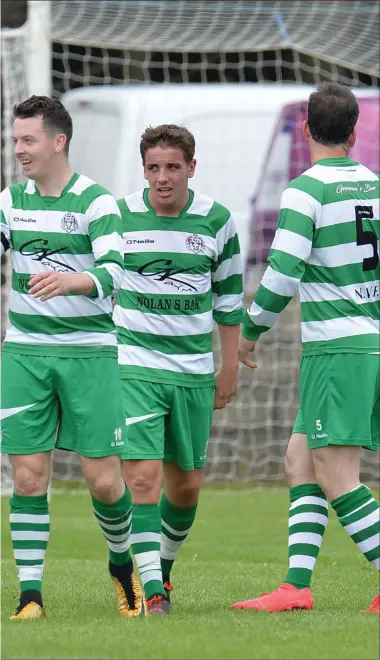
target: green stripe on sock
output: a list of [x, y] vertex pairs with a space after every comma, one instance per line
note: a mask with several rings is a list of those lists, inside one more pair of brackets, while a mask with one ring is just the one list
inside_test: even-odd
[[[289, 511], [289, 529], [288, 533], [289, 543], [289, 568], [284, 581], [300, 589], [310, 587], [313, 572], [323, 538], [327, 523], [328, 509], [324, 504], [327, 500], [325, 494], [317, 484], [302, 484], [291, 488], [289, 492], [291, 507]], [[322, 502], [305, 502], [302, 498], [318, 498]], [[303, 537], [302, 541], [293, 542]]]
[[[41, 591], [44, 561], [50, 530], [49, 512], [47, 494], [36, 496], [25, 496], [13, 493], [10, 502], [10, 524], [13, 550], [19, 578], [21, 592], [30, 590]], [[28, 558], [28, 554], [32, 555], [38, 552], [39, 558]], [[42, 535], [48, 537], [44, 540], [34, 538]], [[21, 551], [23, 555], [23, 559], [18, 556]], [[25, 521], [25, 516], [30, 519]], [[43, 522], [39, 523], [40, 518]], [[17, 539], [13, 538], [16, 534]]]
[[333, 500], [331, 503], [339, 518], [340, 522], [367, 560], [380, 570], [380, 523], [379, 516], [380, 512], [378, 503], [374, 499], [370, 490], [362, 484], [354, 490]]
[[[120, 531], [117, 527], [121, 524], [126, 523], [132, 512], [132, 504], [131, 495], [129, 490], [126, 486], [125, 492], [118, 501], [112, 504], [102, 503], [92, 496], [92, 500], [95, 516], [106, 539], [109, 549], [109, 558], [112, 563], [116, 565], [125, 565], [130, 561], [131, 557], [129, 550], [131, 527], [131, 522], [122, 527]], [[120, 541], [118, 540], [110, 541], [106, 536], [120, 537]], [[120, 551], [116, 550], [120, 547]], [[103, 523], [106, 528], [103, 528]]]
[[[138, 567], [146, 598], [148, 599], [155, 595], [166, 595], [163, 585], [160, 561], [160, 544], [161, 522], [160, 510], [157, 504], [133, 504], [132, 511], [132, 547], [136, 563]], [[144, 541], [134, 542], [135, 536], [142, 534], [155, 534], [157, 540], [151, 539]]]
[[[162, 523], [161, 534], [161, 564], [163, 577], [164, 581], [170, 581], [170, 573], [177, 554], [188, 534], [184, 535], [182, 534], [176, 535], [175, 532], [182, 532], [190, 529], [194, 521], [198, 504], [187, 508], [179, 508], [168, 500], [165, 493], [163, 493], [160, 502], [160, 510], [162, 522], [167, 524], [173, 531], [168, 530]], [[174, 550], [173, 541], [176, 545]]]

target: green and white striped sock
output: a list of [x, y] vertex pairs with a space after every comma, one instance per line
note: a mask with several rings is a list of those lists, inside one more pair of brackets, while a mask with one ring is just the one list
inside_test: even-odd
[[312, 577], [328, 520], [328, 504], [326, 496], [317, 484], [304, 484], [290, 488], [289, 529], [288, 545], [289, 549], [289, 567], [284, 582], [291, 584], [299, 589], [310, 587]]
[[148, 599], [155, 595], [166, 595], [163, 585], [162, 574], [160, 560], [160, 548], [161, 518], [158, 504], [133, 504], [132, 511], [132, 548], [136, 563], [138, 567], [146, 598]]
[[182, 545], [186, 539], [194, 521], [197, 508], [197, 504], [192, 507], [186, 508], [181, 508], [176, 506], [169, 501], [163, 492], [160, 503], [161, 523], [161, 561], [162, 573], [164, 582], [170, 582], [170, 572], [175, 559]]
[[50, 521], [47, 494], [38, 496], [24, 496], [13, 493], [10, 503], [10, 523], [13, 551], [19, 577], [21, 592], [29, 590], [41, 591], [41, 586], [45, 555], [50, 533]]
[[373, 497], [371, 491], [364, 485], [362, 484], [352, 491], [335, 499], [331, 503], [339, 518], [339, 521], [368, 561], [380, 571], [380, 522], [379, 518], [380, 512], [379, 505]]
[[112, 504], [108, 504], [100, 502], [92, 495], [92, 500], [94, 513], [106, 539], [109, 549], [109, 558], [112, 563], [120, 566], [128, 563], [131, 558], [129, 549], [131, 541], [132, 504], [130, 491], [127, 487], [122, 497], [116, 502]]

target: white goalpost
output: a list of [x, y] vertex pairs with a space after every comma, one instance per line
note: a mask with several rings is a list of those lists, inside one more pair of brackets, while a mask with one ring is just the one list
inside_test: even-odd
[[[3, 97], [3, 170], [6, 185], [23, 178], [12, 155], [11, 122], [13, 105], [30, 94], [61, 94], [77, 87], [93, 85], [175, 83], [221, 84], [227, 82], [271, 82], [280, 85], [291, 83], [317, 84], [324, 80], [336, 81], [362, 88], [379, 86], [379, 6], [375, 2], [335, 0], [272, 1], [228, 0], [147, 0], [31, 0], [28, 4], [28, 20], [22, 28], [1, 30]], [[294, 300], [282, 314], [276, 327], [264, 335], [258, 345], [257, 359], [260, 367], [254, 372], [241, 368], [238, 394], [226, 409], [215, 414], [210, 441], [206, 480], [210, 482], [277, 482], [283, 479], [283, 455], [298, 408], [298, 378], [301, 349], [298, 301]], [[73, 453], [56, 451], [53, 459], [54, 479], [80, 480], [79, 464]], [[378, 464], [372, 452], [363, 454], [363, 480], [376, 481], [379, 475]], [[265, 265], [257, 265], [248, 275], [247, 304], [251, 299]], [[3, 481], [9, 480], [9, 467], [6, 460], [2, 464]]]

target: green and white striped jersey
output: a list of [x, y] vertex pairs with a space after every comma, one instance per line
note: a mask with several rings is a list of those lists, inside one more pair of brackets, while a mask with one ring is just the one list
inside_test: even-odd
[[114, 320], [118, 330], [119, 365], [122, 378], [131, 378], [189, 386], [207, 386], [214, 382], [214, 366], [212, 348], [213, 321], [226, 325], [240, 324], [242, 317], [242, 270], [239, 243], [234, 222], [228, 210], [207, 196], [189, 191], [189, 201], [178, 217], [158, 217], [148, 199], [149, 190], [145, 189], [118, 201], [122, 216], [125, 257], [124, 263], [125, 271], [114, 312]]
[[[34, 181], [12, 185], [1, 192], [1, 228], [2, 250], [11, 247], [12, 287], [10, 298], [9, 317], [10, 324], [6, 333], [4, 350], [20, 353], [65, 356], [75, 356], [117, 354], [117, 335], [112, 319], [112, 292], [120, 287], [123, 276], [123, 263], [120, 213], [115, 199], [103, 188], [85, 176], [75, 173], [59, 197], [41, 197]], [[29, 281], [31, 274], [38, 274], [44, 271], [63, 273], [87, 273], [94, 282], [94, 290], [89, 296], [69, 294], [44, 301], [29, 295]]]
[[379, 279], [380, 275], [379, 256], [379, 177], [362, 165], [347, 158], [321, 159], [299, 177], [289, 183], [282, 196], [278, 227], [268, 259], [269, 263], [254, 301], [244, 317], [243, 334], [249, 339], [256, 339], [273, 325], [279, 313], [284, 309], [299, 287], [301, 310], [301, 325], [304, 356], [328, 353], [370, 353], [379, 351]]

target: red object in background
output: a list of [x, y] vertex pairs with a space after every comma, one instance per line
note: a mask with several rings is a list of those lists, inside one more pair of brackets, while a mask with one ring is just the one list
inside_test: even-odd
[[[311, 166], [308, 143], [302, 138], [302, 124], [307, 116], [307, 102], [297, 102], [285, 106], [278, 121], [256, 192], [252, 207], [250, 234], [250, 245], [248, 253], [247, 266], [260, 264], [266, 261], [277, 225], [281, 194], [289, 181], [297, 177]], [[359, 118], [357, 126], [357, 142], [350, 152], [350, 157], [364, 165], [376, 173], [380, 173], [380, 99], [377, 95], [363, 96], [357, 95], [360, 109]]]

